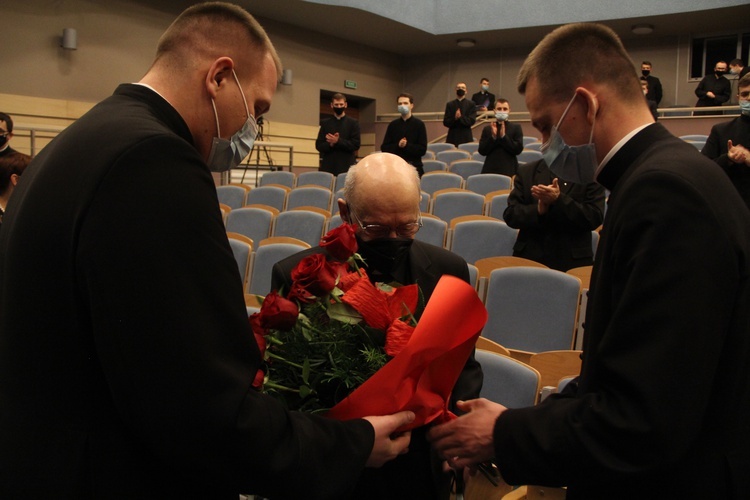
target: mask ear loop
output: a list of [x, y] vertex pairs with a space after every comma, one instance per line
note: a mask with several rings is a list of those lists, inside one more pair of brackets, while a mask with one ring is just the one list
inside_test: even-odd
[[212, 100], [212, 106], [214, 111], [216, 124], [217, 132], [217, 138], [221, 138], [219, 122], [218, 117], [217, 109], [215, 105], [214, 99], [212, 97], [211, 102]]
[[[569, 110], [576, 97], [576, 93], [574, 95], [566, 107], [558, 122], [554, 127], [554, 131], [555, 130], [559, 131], [559, 127]], [[547, 141], [543, 143], [541, 147], [542, 151], [546, 150], [549, 146], [549, 144], [552, 138], [552, 134], [551, 134]], [[592, 133], [593, 135], [593, 130]]]

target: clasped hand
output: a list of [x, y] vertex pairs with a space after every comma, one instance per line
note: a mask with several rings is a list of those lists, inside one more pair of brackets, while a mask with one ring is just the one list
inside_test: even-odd
[[728, 139], [728, 151], [727, 155], [730, 161], [734, 163], [741, 164], [745, 164], [750, 166], [750, 151], [741, 145], [733, 145], [732, 141]]
[[328, 133], [325, 138], [326, 140], [329, 144], [331, 146], [335, 145], [338, 142], [339, 138], [339, 134], [338, 132], [334, 134]]

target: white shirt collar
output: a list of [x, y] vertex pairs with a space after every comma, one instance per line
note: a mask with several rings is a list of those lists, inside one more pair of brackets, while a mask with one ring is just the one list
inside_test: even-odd
[[652, 124], [654, 122], [644, 124], [634, 129], [623, 137], [607, 154], [597, 168], [595, 174], [595, 180], [600, 173], [606, 165], [617, 152], [633, 137], [639, 132], [643, 129]]

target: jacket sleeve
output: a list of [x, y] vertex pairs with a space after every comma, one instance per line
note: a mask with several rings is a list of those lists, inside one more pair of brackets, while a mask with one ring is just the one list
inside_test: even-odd
[[479, 141], [478, 152], [482, 155], [486, 157], [494, 150], [495, 146], [495, 139], [493, 139], [491, 125], [486, 125], [483, 129]]
[[318, 152], [323, 153], [328, 153], [333, 149], [330, 144], [326, 141], [325, 137], [327, 133], [325, 127], [325, 125], [321, 125], [316, 139], [315, 145]]
[[424, 156], [427, 150], [427, 137], [426, 128], [423, 122], [419, 122], [419, 126], [415, 131], [415, 139], [408, 141], [405, 150], [408, 155], [414, 157], [420, 157]]
[[603, 187], [595, 182], [584, 185], [576, 185], [567, 193], [561, 192], [556, 202], [549, 207], [546, 223], [561, 228], [570, 228], [570, 230], [594, 230], [602, 224], [605, 205], [605, 191]]
[[[205, 476], [207, 481], [230, 486], [234, 489], [278, 498], [302, 497], [335, 498], [351, 489], [372, 448], [374, 433], [367, 421], [338, 422], [310, 415], [288, 412], [275, 400], [250, 388], [261, 360], [244, 308], [242, 285], [219, 212], [214, 184], [209, 172], [195, 150], [180, 139], [159, 137], [133, 147], [116, 162], [99, 185], [79, 230], [79, 247], [76, 259], [79, 292], [90, 307], [93, 342], [119, 417], [139, 440], [139, 445], [180, 472]], [[169, 203], [165, 203], [165, 191], [169, 190]]]
[[712, 160], [725, 170], [730, 166], [727, 152], [723, 152], [726, 145], [726, 141], [720, 137], [720, 135], [716, 125], [714, 125], [701, 152], [705, 156]]
[[398, 143], [401, 139], [395, 137], [393, 122], [390, 122], [388, 126], [381, 145], [381, 151], [384, 152], [395, 154], [398, 148]]
[[523, 229], [539, 227], [541, 223], [541, 218], [538, 211], [538, 202], [532, 197], [530, 192], [531, 186], [526, 184], [531, 183], [533, 175], [528, 175], [529, 172], [533, 173], [530, 167], [524, 166], [523, 174], [520, 169], [514, 180], [513, 187], [508, 197], [508, 205], [503, 214], [503, 218], [507, 225], [516, 229]]
[[340, 136], [338, 141], [334, 147], [336, 149], [341, 149], [345, 151], [353, 153], [360, 148], [360, 126], [358, 121], [353, 119], [348, 120], [347, 137]]
[[449, 101], [446, 105], [444, 114], [443, 123], [444, 126], [449, 128], [453, 127], [455, 122], [456, 122], [455, 117], [455, 110], [452, 105], [451, 105], [453, 101]]

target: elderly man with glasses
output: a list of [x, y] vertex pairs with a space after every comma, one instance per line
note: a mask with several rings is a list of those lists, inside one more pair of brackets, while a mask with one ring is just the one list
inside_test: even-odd
[[[415, 169], [398, 156], [386, 152], [368, 155], [348, 171], [343, 198], [338, 200], [341, 216], [344, 221], [355, 225], [359, 252], [366, 261], [368, 275], [372, 281], [405, 284], [418, 283], [427, 302], [441, 276], [447, 274], [469, 281], [467, 263], [461, 258], [447, 250], [413, 239], [421, 226], [420, 205], [420, 181]], [[447, 484], [440, 493], [442, 479], [439, 462], [432, 457], [425, 435], [426, 428], [413, 430], [409, 452], [379, 469], [365, 471], [352, 498], [381, 498], [436, 499], [447, 493]], [[472, 355], [468, 361], [452, 392], [451, 410], [456, 411], [454, 402], [478, 396], [482, 382], [481, 368]], [[324, 249], [316, 246], [276, 263], [273, 269], [273, 288], [289, 290], [291, 271], [302, 258], [313, 253], [325, 253]]]

